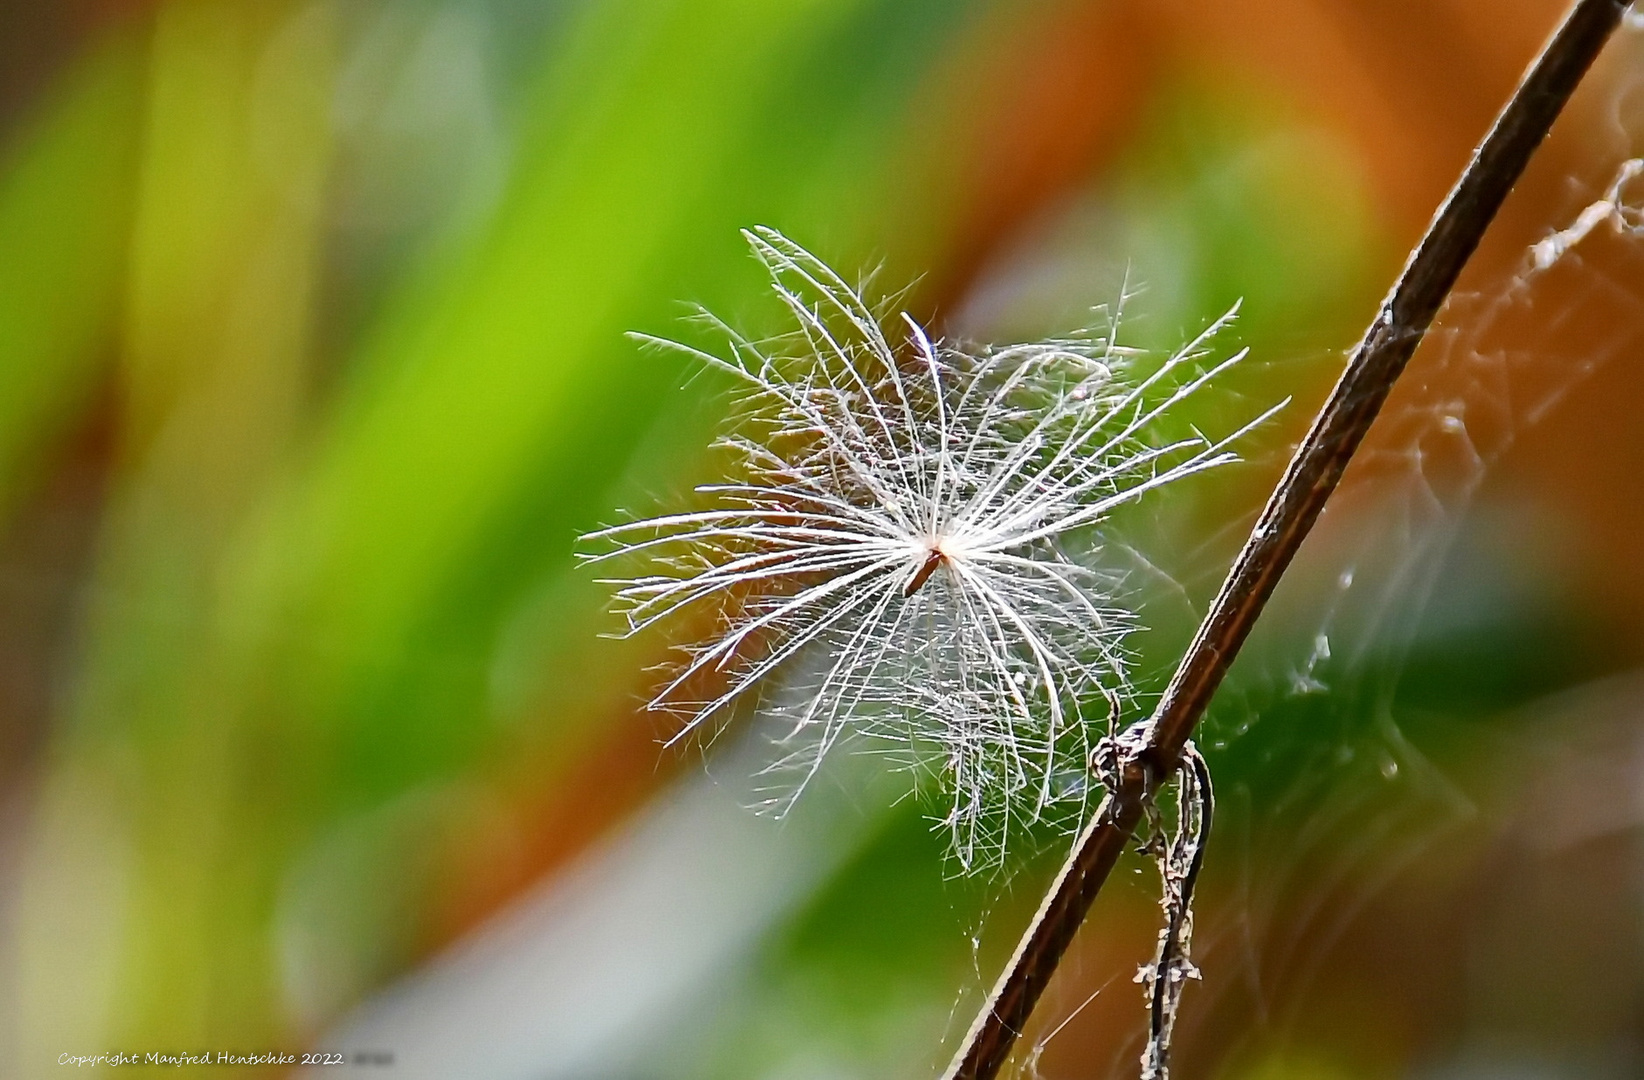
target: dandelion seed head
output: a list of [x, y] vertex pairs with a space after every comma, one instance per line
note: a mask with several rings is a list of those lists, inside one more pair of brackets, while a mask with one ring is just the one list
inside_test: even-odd
[[1139, 623], [1119, 600], [1121, 581], [1102, 561], [1102, 525], [1114, 510], [1180, 478], [1234, 460], [1226, 439], [1153, 439], [1160, 418], [1244, 355], [1205, 365], [1210, 337], [1233, 317], [1232, 311], [1143, 379], [1122, 377], [1134, 354], [1115, 343], [1116, 316], [1105, 328], [1046, 342], [974, 349], [932, 339], [916, 320], [876, 309], [823, 262], [771, 228], [744, 232], [797, 328], [782, 338], [752, 341], [704, 311], [698, 318], [725, 339], [721, 355], [644, 334], [635, 337], [734, 376], [737, 409], [717, 443], [734, 461], [729, 479], [700, 488], [713, 507], [630, 522], [584, 536], [584, 560], [643, 567], [611, 580], [630, 635], [671, 620], [712, 629], [686, 642], [648, 708], [678, 717], [678, 735], [712, 731], [736, 709], [753, 709], [769, 726], [776, 749], [765, 773], [778, 814], [792, 804], [828, 757], [846, 747], [879, 755], [945, 794], [944, 827], [963, 870], [995, 865], [1020, 829], [1045, 820], [1077, 826], [1095, 791], [1084, 767], [1096, 742], [1113, 731], [1130, 693], [1127, 639]]

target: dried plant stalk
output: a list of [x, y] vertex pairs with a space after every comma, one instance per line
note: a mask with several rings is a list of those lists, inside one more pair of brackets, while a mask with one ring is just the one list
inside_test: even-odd
[[1111, 791], [1079, 839], [945, 1075], [943, 1080], [993, 1080], [1077, 930], [1160, 785], [1178, 770], [1186, 742], [1277, 583], [1318, 516], [1389, 393], [1507, 195], [1629, 6], [1624, 0], [1577, 0], [1516, 90], [1416, 248], [1270, 498], [1152, 717], [1119, 743], [1128, 748]]

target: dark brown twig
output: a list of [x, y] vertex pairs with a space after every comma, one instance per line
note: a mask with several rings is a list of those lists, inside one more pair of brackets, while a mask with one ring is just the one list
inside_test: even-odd
[[1207, 763], [1190, 740], [1184, 745], [1178, 779], [1177, 824], [1175, 834], [1158, 842], [1155, 854], [1159, 864], [1162, 894], [1160, 902], [1166, 913], [1166, 923], [1161, 933], [1149, 985], [1149, 1039], [1142, 1057], [1142, 1080], [1166, 1080], [1168, 1076], [1168, 1055], [1179, 1001], [1186, 979], [1199, 977], [1188, 956], [1194, 890], [1202, 868], [1214, 813], [1214, 794]]
[[1507, 195], [1628, 7], [1626, 0], [1577, 0], [1512, 96], [1416, 248], [1270, 498], [1150, 720], [1121, 738], [1126, 749], [1106, 799], [1081, 835], [943, 1080], [993, 1080], [1156, 790], [1179, 766], [1183, 747], [1284, 571], [1310, 530], [1389, 393]]

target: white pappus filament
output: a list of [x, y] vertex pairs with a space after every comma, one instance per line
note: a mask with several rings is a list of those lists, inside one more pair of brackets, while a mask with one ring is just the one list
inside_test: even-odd
[[943, 819], [956, 857], [966, 871], [997, 862], [1013, 829], [1048, 816], [1076, 823], [1092, 798], [1087, 762], [1095, 742], [1112, 731], [1128, 691], [1126, 637], [1138, 624], [1117, 599], [1118, 575], [1101, 567], [1101, 524], [1113, 510], [1164, 484], [1233, 460], [1227, 446], [1272, 411], [1224, 439], [1148, 440], [1160, 417], [1243, 358], [1243, 352], [1206, 367], [1207, 344], [1231, 311], [1145, 377], [1126, 382], [1133, 354], [1113, 341], [1113, 329], [1031, 344], [971, 350], [931, 339], [912, 317], [884, 318], [824, 263], [771, 228], [744, 233], [798, 327], [783, 338], [751, 342], [705, 312], [701, 317], [726, 338], [726, 356], [641, 334], [635, 337], [735, 376], [740, 409], [720, 443], [736, 459], [732, 478], [703, 488], [714, 508], [630, 522], [583, 536], [585, 561], [638, 560], [634, 576], [610, 579], [630, 635], [672, 618], [708, 631], [691, 642], [648, 707], [680, 717], [679, 739], [746, 703], [772, 722], [779, 749], [769, 771], [784, 777], [770, 805], [781, 812], [800, 793], [829, 753], [845, 743], [884, 754], [949, 793]]

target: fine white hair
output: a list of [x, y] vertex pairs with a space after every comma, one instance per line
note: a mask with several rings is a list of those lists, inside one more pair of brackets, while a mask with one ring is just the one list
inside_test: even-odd
[[969, 350], [934, 339], [907, 313], [888, 319], [815, 256], [771, 228], [743, 233], [798, 327], [783, 338], [752, 342], [706, 312], [701, 315], [728, 343], [723, 356], [647, 335], [633, 336], [735, 376], [739, 409], [720, 442], [737, 462], [728, 482], [701, 487], [715, 508], [632, 521], [585, 535], [586, 561], [642, 560], [644, 572], [610, 580], [629, 635], [681, 615], [700, 630], [648, 707], [679, 717], [678, 739], [752, 703], [777, 732], [778, 813], [796, 799], [830, 752], [846, 742], [883, 752], [952, 796], [942, 821], [965, 871], [998, 862], [1014, 829], [1049, 815], [1077, 823], [1091, 800], [1088, 759], [1095, 742], [1112, 732], [1129, 691], [1125, 640], [1138, 621], [1118, 600], [1118, 579], [1101, 565], [1101, 525], [1113, 510], [1175, 480], [1235, 460], [1227, 445], [1273, 412], [1219, 441], [1200, 435], [1149, 441], [1160, 417], [1245, 357], [1244, 351], [1205, 366], [1211, 338], [1234, 318], [1236, 306], [1143, 378], [1126, 381], [1132, 353], [1115, 343], [1116, 315], [1105, 329], [1038, 343]]

